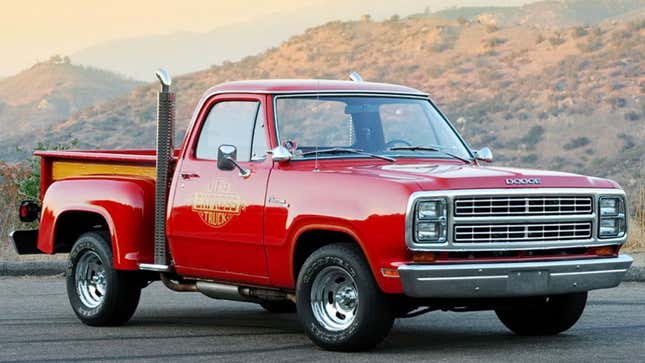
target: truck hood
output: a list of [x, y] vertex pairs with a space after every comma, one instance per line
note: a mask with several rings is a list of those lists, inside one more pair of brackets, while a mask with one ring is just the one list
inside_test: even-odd
[[[396, 179], [400, 181], [406, 180], [410, 182], [416, 182], [421, 190], [491, 189], [508, 188], [620, 188], [618, 184], [610, 180], [569, 173], [538, 170], [501, 167], [469, 165], [460, 165], [440, 163], [413, 163], [407, 164], [397, 163], [397, 164], [373, 166], [360, 166], [351, 168], [353, 173], [368, 174], [378, 177]], [[532, 179], [539, 178], [540, 184], [521, 184], [523, 179]], [[506, 180], [514, 180], [519, 178], [518, 184], [508, 184]]]

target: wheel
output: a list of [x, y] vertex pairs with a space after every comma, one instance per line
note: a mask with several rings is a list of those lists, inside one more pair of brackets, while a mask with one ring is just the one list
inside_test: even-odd
[[350, 244], [331, 244], [323, 247], [314, 252], [304, 263], [298, 277], [296, 295], [298, 317], [310, 339], [317, 345], [324, 349], [338, 351], [355, 351], [368, 349], [380, 343], [388, 334], [394, 321], [394, 315], [387, 297], [380, 290], [374, 279], [370, 269], [359, 248]]
[[268, 301], [260, 303], [263, 308], [269, 312], [274, 313], [292, 313], [296, 312], [296, 306], [294, 302], [287, 300], [282, 301]]
[[114, 270], [112, 254], [107, 235], [91, 232], [80, 236], [70, 251], [66, 274], [67, 294], [74, 312], [83, 323], [93, 326], [110, 326], [121, 325], [128, 321], [134, 313], [138, 305], [142, 285], [138, 278], [131, 273], [127, 272]]
[[553, 296], [523, 299], [522, 298], [521, 303], [511, 308], [496, 310], [496, 313], [501, 322], [510, 330], [519, 335], [535, 336], [536, 335], [554, 335], [560, 333], [569, 329], [578, 321], [584, 310], [587, 299], [587, 292]]

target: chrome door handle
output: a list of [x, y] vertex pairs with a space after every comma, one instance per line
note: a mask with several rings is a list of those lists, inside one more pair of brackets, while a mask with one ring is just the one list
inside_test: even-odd
[[270, 196], [268, 200], [268, 204], [272, 204], [281, 206], [287, 208], [289, 207], [289, 203], [286, 200], [277, 198], [274, 196]]

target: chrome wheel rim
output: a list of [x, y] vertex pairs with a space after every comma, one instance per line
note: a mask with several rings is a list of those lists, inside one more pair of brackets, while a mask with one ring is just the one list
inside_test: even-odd
[[354, 322], [359, 303], [359, 296], [355, 281], [351, 275], [344, 269], [338, 266], [328, 266], [318, 273], [313, 282], [310, 298], [310, 302], [314, 317], [324, 328], [330, 331], [341, 331], [346, 329]]
[[99, 256], [94, 251], [88, 251], [82, 255], [77, 264], [75, 270], [75, 278], [77, 294], [82, 303], [89, 308], [96, 308], [102, 303], [106, 293], [107, 288], [106, 271], [105, 267]]

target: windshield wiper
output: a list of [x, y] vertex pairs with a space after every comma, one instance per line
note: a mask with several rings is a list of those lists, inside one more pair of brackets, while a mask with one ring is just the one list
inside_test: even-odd
[[309, 151], [301, 153], [304, 156], [318, 154], [330, 154], [347, 153], [351, 153], [364, 155], [384, 160], [395, 163], [396, 159], [389, 157], [372, 153], [366, 152], [360, 149], [348, 148], [342, 148], [338, 147], [336, 148], [331, 148]]
[[465, 162], [469, 164], [473, 163], [471, 159], [464, 158], [450, 152], [445, 151], [436, 146], [403, 146], [399, 147], [392, 147], [387, 150], [393, 151], [402, 150], [419, 151], [417, 150], [426, 151], [432, 151], [441, 153], [451, 157]]

